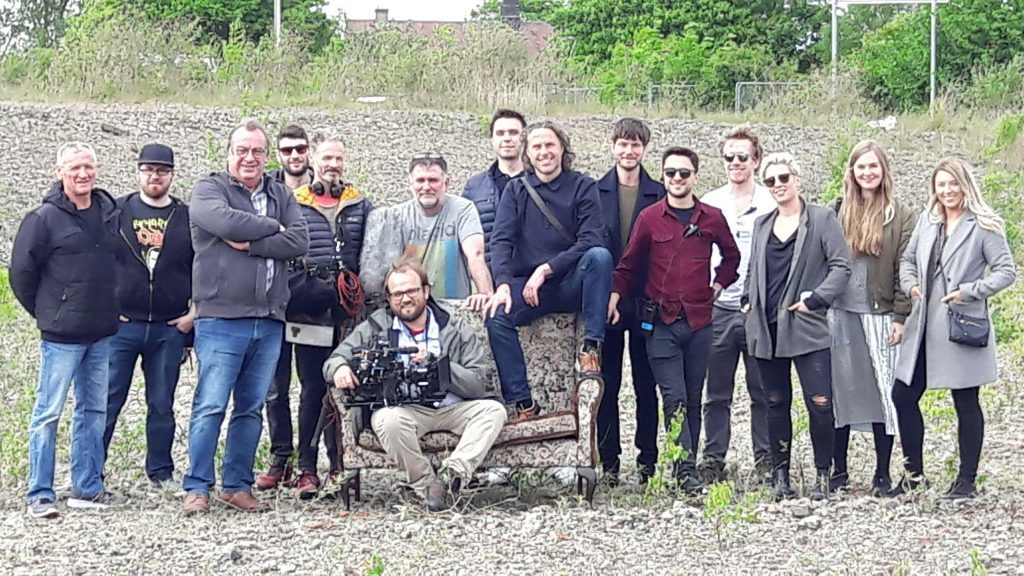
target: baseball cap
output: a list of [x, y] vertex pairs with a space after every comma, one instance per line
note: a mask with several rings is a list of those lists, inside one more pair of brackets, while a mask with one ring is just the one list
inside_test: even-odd
[[174, 168], [174, 154], [172, 149], [168, 146], [157, 143], [150, 143], [143, 146], [139, 156], [138, 165], [147, 164], [162, 165]]

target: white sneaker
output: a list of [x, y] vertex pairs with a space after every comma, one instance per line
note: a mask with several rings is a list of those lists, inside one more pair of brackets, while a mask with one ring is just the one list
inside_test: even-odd
[[107, 491], [105, 491], [89, 499], [73, 497], [67, 500], [67, 507], [75, 509], [104, 509], [123, 506], [127, 501], [126, 497]]

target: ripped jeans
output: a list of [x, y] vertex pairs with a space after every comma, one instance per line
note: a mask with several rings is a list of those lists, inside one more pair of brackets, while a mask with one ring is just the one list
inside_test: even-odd
[[773, 469], [788, 468], [790, 463], [792, 438], [793, 434], [791, 410], [793, 390], [791, 378], [791, 366], [795, 365], [799, 378], [809, 419], [809, 427], [816, 471], [826, 474], [830, 470], [834, 446], [834, 417], [832, 404], [831, 359], [830, 349], [826, 348], [791, 358], [757, 359], [757, 365], [767, 400], [768, 412], [768, 429]]

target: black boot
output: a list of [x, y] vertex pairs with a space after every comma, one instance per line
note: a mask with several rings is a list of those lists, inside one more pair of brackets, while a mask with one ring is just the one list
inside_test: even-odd
[[889, 493], [889, 497], [898, 497], [920, 490], [925, 490], [928, 486], [927, 480], [921, 475], [906, 473], [892, 489]]
[[796, 492], [791, 488], [789, 471], [788, 467], [778, 467], [773, 473], [773, 489], [776, 500], [791, 499], [796, 497]]
[[830, 473], [826, 470], [819, 470], [816, 474], [815, 482], [809, 494], [810, 499], [813, 501], [820, 501], [825, 500], [831, 495], [830, 480]]

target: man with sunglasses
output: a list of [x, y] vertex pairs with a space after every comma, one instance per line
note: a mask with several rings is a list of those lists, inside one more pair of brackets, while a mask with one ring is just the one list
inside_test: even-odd
[[[411, 404], [378, 408], [369, 415], [369, 422], [383, 449], [408, 476], [409, 485], [432, 512], [449, 508], [451, 497], [465, 487], [495, 441], [506, 420], [506, 410], [498, 400], [499, 392], [493, 382], [486, 358], [486, 345], [476, 330], [459, 314], [434, 300], [427, 272], [416, 258], [405, 257], [391, 264], [383, 282], [389, 307], [375, 311], [335, 349], [323, 367], [323, 376], [338, 388], [353, 389], [361, 385], [351, 366], [357, 360], [358, 352], [383, 338], [391, 347], [414, 348], [419, 352], [400, 356], [406, 365], [432, 360], [448, 367], [447, 393], [442, 400], [428, 404]], [[460, 440], [436, 472], [419, 445], [420, 438], [433, 431], [447, 431], [458, 435]], [[352, 415], [358, 429], [366, 420], [362, 409]]]
[[[712, 337], [712, 304], [724, 288], [736, 281], [740, 255], [722, 212], [698, 200], [693, 192], [698, 180], [699, 156], [687, 147], [671, 147], [664, 152], [662, 160], [666, 199], [642, 211], [635, 222], [627, 246], [613, 274], [613, 287], [608, 307], [608, 323], [618, 324], [621, 318], [619, 303], [623, 297], [633, 294], [637, 284], [643, 281], [643, 298], [639, 312], [640, 329], [645, 332], [648, 358], [655, 381], [661, 392], [666, 430], [670, 430], [674, 419], [683, 417], [681, 431], [675, 440], [685, 451], [685, 458], [674, 463], [672, 474], [680, 489], [689, 494], [699, 493], [703, 487], [696, 474], [696, 452], [701, 420], [701, 395]], [[712, 280], [708, 265], [713, 247], [717, 247], [723, 256]]]
[[[739, 279], [725, 290], [715, 302], [712, 314], [713, 336], [708, 366], [707, 383], [703, 412], [706, 441], [702, 459], [698, 467], [702, 481], [709, 484], [726, 479], [726, 456], [731, 437], [731, 413], [738, 360], [743, 358], [746, 382], [751, 404], [751, 435], [756, 474], [760, 479], [767, 479], [770, 473], [767, 413], [767, 402], [754, 359], [746, 353], [745, 317], [740, 311], [740, 301], [748, 269], [754, 223], [757, 218], [774, 210], [777, 204], [768, 189], [758, 184], [755, 177], [763, 152], [758, 135], [748, 123], [728, 129], [722, 136], [719, 148], [728, 180], [726, 184], [705, 194], [701, 199], [705, 204], [720, 209], [724, 215], [740, 252]], [[719, 265], [722, 257], [716, 247], [712, 254], [711, 269]]]
[[[621, 302], [624, 321], [606, 331], [602, 352], [602, 370], [605, 386], [597, 418], [598, 448], [604, 470], [612, 483], [616, 483], [620, 465], [621, 444], [619, 428], [619, 394], [621, 386], [626, 332], [628, 336], [632, 381], [636, 396], [636, 427], [635, 443], [639, 451], [637, 458], [641, 485], [654, 475], [658, 452], [657, 444], [658, 400], [654, 379], [649, 366], [643, 333], [639, 329], [636, 319], [636, 299], [642, 297], [643, 284], [641, 280], [634, 292]], [[635, 118], [621, 118], [614, 126], [611, 141], [611, 152], [616, 165], [597, 183], [608, 237], [607, 247], [616, 263], [620, 258], [636, 219], [640, 212], [665, 196], [664, 186], [650, 177], [642, 164], [650, 137], [650, 130], [643, 121]]]
[[376, 241], [365, 249], [361, 258], [364, 284], [369, 292], [380, 292], [382, 279], [390, 263], [400, 256], [416, 258], [422, 263], [433, 282], [432, 291], [435, 297], [447, 299], [465, 299], [467, 307], [481, 311], [493, 292], [491, 275], [485, 259], [484, 236], [479, 214], [471, 200], [448, 193], [449, 180], [447, 160], [440, 154], [432, 151], [414, 155], [409, 164], [409, 184], [412, 198], [404, 203], [382, 210], [374, 211], [367, 225], [368, 233]]
[[189, 209], [195, 258], [193, 266], [193, 299], [197, 308], [195, 348], [200, 365], [189, 430], [189, 469], [182, 483], [187, 494], [183, 508], [186, 515], [209, 510], [210, 492], [215, 483], [214, 458], [229, 399], [234, 401], [223, 454], [222, 491], [217, 498], [220, 504], [241, 511], [260, 511], [266, 506], [252, 495], [254, 457], [263, 426], [261, 413], [281, 350], [286, 307], [290, 296], [286, 262], [305, 254], [308, 248], [307, 226], [292, 192], [264, 172], [269, 142], [265, 129], [256, 120], [247, 120], [232, 130], [227, 143], [228, 169], [200, 179], [194, 186]]
[[138, 179], [140, 191], [117, 199], [119, 239], [117, 246], [117, 292], [120, 314], [118, 333], [111, 339], [109, 365], [109, 394], [107, 403], [104, 451], [108, 453], [118, 417], [127, 399], [138, 358], [142, 358], [147, 409], [145, 473], [154, 486], [163, 487], [171, 483], [174, 467], [171, 451], [176, 428], [173, 404], [184, 347], [191, 345], [195, 308], [191, 305], [193, 253], [188, 206], [170, 193], [175, 163], [173, 149], [163, 144], [151, 143], [143, 146], [138, 159]]
[[314, 176], [309, 160], [310, 147], [308, 135], [304, 128], [296, 124], [288, 124], [277, 134], [277, 158], [281, 168], [269, 171], [268, 175], [275, 180], [282, 183], [292, 190], [311, 184]]

